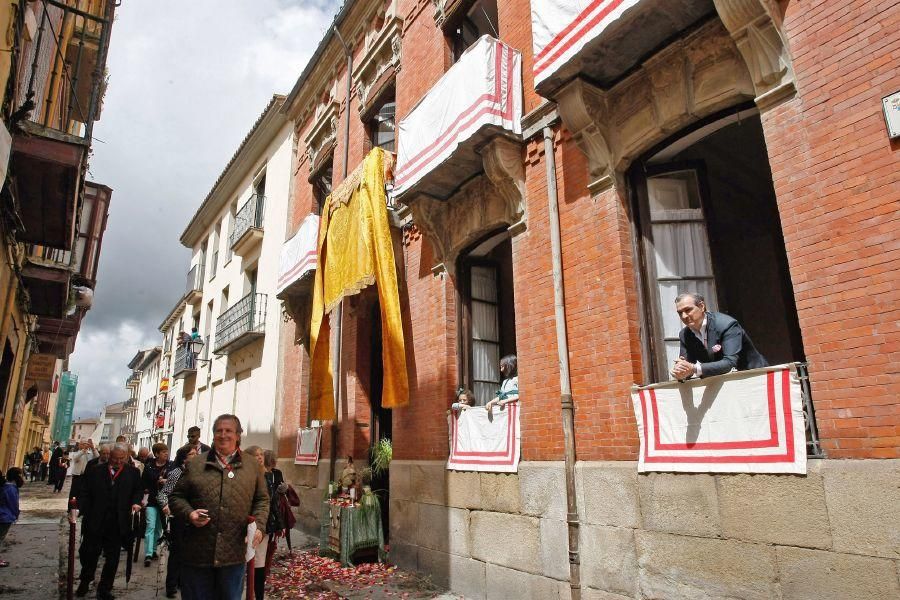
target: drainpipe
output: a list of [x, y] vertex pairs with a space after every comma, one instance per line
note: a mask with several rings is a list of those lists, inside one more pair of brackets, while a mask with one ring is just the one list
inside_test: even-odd
[[559, 218], [555, 155], [553, 145], [553, 132], [550, 126], [544, 126], [543, 131], [548, 198], [550, 233], [551, 239], [555, 318], [560, 378], [560, 397], [564, 437], [566, 493], [571, 596], [572, 600], [580, 600], [580, 588], [579, 521], [575, 481], [576, 450], [574, 432], [574, 406], [572, 397], [568, 353], [567, 335], [561, 255], [560, 223]]
[[[334, 400], [335, 415], [331, 427], [331, 442], [329, 472], [329, 481], [335, 481], [337, 450], [337, 445], [339, 410], [343, 404], [342, 373], [342, 338], [343, 300], [335, 309], [334, 319], [335, 341], [335, 354], [333, 378]], [[353, 64], [352, 52], [341, 35], [336, 22], [332, 24], [332, 29], [343, 48], [346, 57], [347, 65], [345, 100], [345, 123], [343, 145], [343, 157], [342, 180], [346, 179], [348, 171], [350, 128], [350, 110]]]

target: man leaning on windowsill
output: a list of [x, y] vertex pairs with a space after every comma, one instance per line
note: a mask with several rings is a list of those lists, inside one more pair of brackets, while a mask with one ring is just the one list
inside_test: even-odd
[[755, 348], [749, 336], [735, 319], [725, 314], [707, 310], [703, 296], [693, 292], [681, 293], [675, 300], [676, 311], [685, 327], [680, 331], [680, 354], [671, 371], [672, 375], [681, 382], [695, 376], [701, 378], [723, 374], [735, 370], [740, 371], [768, 366], [768, 362]]
[[211, 598], [223, 600], [238, 600], [242, 597], [248, 517], [254, 517], [258, 529], [251, 543], [258, 545], [263, 538], [269, 510], [269, 500], [263, 470], [255, 459], [243, 460], [240, 448], [241, 422], [235, 415], [225, 414], [218, 416], [213, 425], [213, 448], [186, 461], [184, 474], [180, 477], [170, 498], [169, 507], [172, 513], [189, 524], [184, 534], [184, 546], [192, 550], [184, 554], [182, 560], [186, 568], [181, 571], [181, 593], [184, 600], [205, 600]]

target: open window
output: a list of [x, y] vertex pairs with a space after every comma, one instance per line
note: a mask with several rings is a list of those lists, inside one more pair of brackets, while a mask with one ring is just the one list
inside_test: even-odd
[[705, 123], [638, 161], [630, 172], [638, 223], [646, 331], [646, 353], [649, 357], [648, 375], [656, 382], [670, 379], [669, 371], [679, 352], [679, 332], [683, 326], [674, 310], [674, 299], [681, 292], [697, 292], [705, 297], [708, 310], [727, 313], [738, 320], [770, 364], [805, 360], [779, 215], [760, 118], [753, 108]]
[[317, 170], [311, 175], [309, 180], [313, 188], [313, 194], [315, 202], [314, 210], [316, 215], [321, 215], [325, 201], [332, 191], [333, 173], [333, 157], [329, 157], [327, 161]]
[[395, 118], [396, 106], [394, 89], [392, 88], [383, 94], [373, 108], [371, 116], [365, 124], [372, 147], [379, 147], [390, 152], [396, 152], [396, 122]]
[[506, 231], [488, 237], [475, 245], [458, 260], [457, 279], [459, 317], [458, 358], [461, 385], [473, 391], [480, 406], [494, 398], [501, 382], [499, 363], [501, 357], [516, 353], [516, 341], [511, 241]]
[[475, 43], [482, 35], [489, 35], [499, 39], [499, 33], [497, 0], [477, 0], [473, 2], [461, 2], [459, 8], [454, 10], [444, 29], [452, 55], [452, 62], [456, 62], [468, 47]]

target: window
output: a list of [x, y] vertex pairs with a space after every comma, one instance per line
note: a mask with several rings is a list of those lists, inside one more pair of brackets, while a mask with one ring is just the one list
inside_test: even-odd
[[246, 283], [245, 288], [247, 294], [255, 294], [257, 287], [257, 274], [258, 272], [256, 267], [251, 268], [253, 269], [248, 269], [245, 275], [246, 279]]
[[455, 18], [451, 17], [445, 30], [447, 35], [454, 64], [460, 58], [466, 49], [472, 45], [483, 35], [489, 35], [499, 39], [497, 0], [479, 0], [472, 3], [468, 10], [462, 8], [456, 12], [459, 16]]
[[320, 215], [326, 199], [332, 193], [333, 161], [333, 156], [315, 173], [310, 178], [310, 182], [313, 187], [313, 194], [315, 201], [314, 211], [316, 215]]
[[470, 388], [474, 393], [479, 404], [483, 405], [493, 398], [501, 383], [499, 361], [502, 356], [516, 353], [514, 297], [512, 285], [512, 258], [511, 245], [507, 232], [489, 237], [475, 246], [460, 259], [457, 274], [459, 285], [459, 361], [462, 386]]
[[396, 105], [394, 92], [392, 88], [376, 106], [372, 116], [367, 125], [368, 134], [372, 147], [380, 147], [387, 151], [392, 152], [396, 152], [395, 109]]
[[708, 310], [726, 313], [736, 318], [771, 365], [805, 360], [781, 227], [760, 119], [754, 111], [745, 111], [705, 124], [635, 164], [631, 174], [638, 214], [645, 318], [649, 326], [645, 350], [649, 359], [647, 375], [655, 382], [669, 379], [669, 370], [679, 352], [679, 332], [683, 326], [674, 310], [674, 299], [681, 292], [697, 292], [705, 297]]

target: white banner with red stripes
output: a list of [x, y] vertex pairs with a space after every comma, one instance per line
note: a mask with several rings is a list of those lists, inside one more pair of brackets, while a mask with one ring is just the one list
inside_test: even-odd
[[489, 36], [483, 36], [471, 46], [398, 125], [399, 130], [397, 160], [394, 172], [394, 195], [401, 194], [453, 154], [458, 145], [486, 125], [496, 125], [516, 134], [521, 133], [522, 99], [521, 54], [507, 45]]
[[640, 443], [639, 471], [729, 472], [806, 474], [805, 424], [800, 383], [794, 365], [781, 365], [683, 382], [671, 382], [633, 388], [631, 396], [637, 421]]
[[300, 465], [318, 465], [321, 435], [321, 427], [312, 427], [310, 428], [298, 428], [295, 455], [295, 464]]
[[642, 0], [531, 0], [534, 60], [533, 65], [535, 86], [549, 77], [570, 60], [588, 43], [617, 20], [629, 9], [638, 4]]
[[517, 472], [520, 457], [521, 437], [519, 418], [519, 402], [511, 402], [501, 409], [495, 407], [490, 415], [484, 407], [474, 407], [455, 413], [451, 413], [448, 418], [450, 446], [450, 454], [447, 464], [448, 470], [495, 472]]
[[276, 286], [276, 295], [281, 293], [289, 286], [300, 279], [308, 273], [316, 269], [319, 220], [319, 216], [311, 214], [306, 217], [295, 234], [283, 244], [280, 254], [279, 273]]

